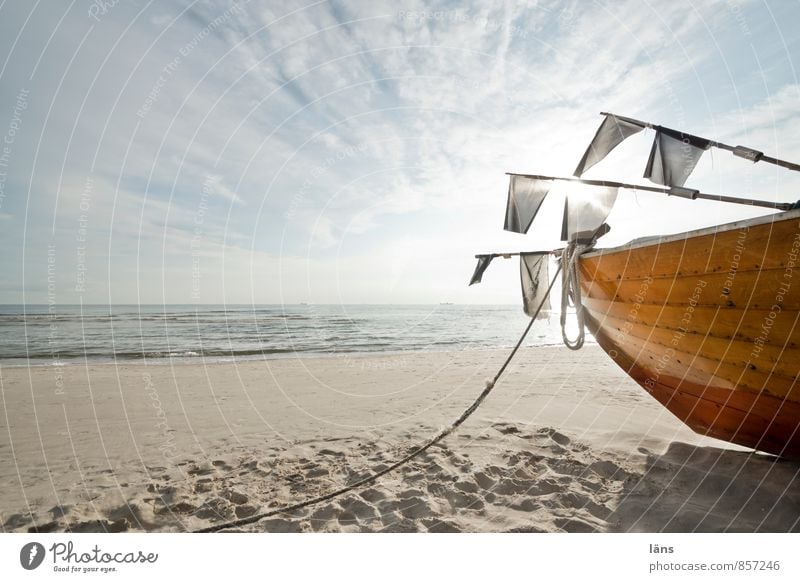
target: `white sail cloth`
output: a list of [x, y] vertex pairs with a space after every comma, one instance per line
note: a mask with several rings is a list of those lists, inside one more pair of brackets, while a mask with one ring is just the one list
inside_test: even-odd
[[562, 240], [572, 241], [578, 233], [593, 233], [605, 222], [613, 207], [618, 195], [618, 188], [614, 187], [592, 186], [578, 184], [571, 186], [565, 202], [564, 213], [562, 224]]
[[484, 255], [478, 257], [478, 262], [475, 269], [473, 274], [470, 280], [469, 286], [478, 283], [482, 282], [482, 277], [484, 273], [493, 259], [494, 259], [494, 255]]
[[653, 182], [661, 185], [682, 187], [698, 163], [704, 151], [710, 147], [710, 141], [703, 139], [662, 129], [657, 131], [652, 145], [644, 176]]
[[607, 114], [604, 119], [580, 161], [574, 173], [575, 177], [579, 177], [593, 166], [601, 161], [615, 148], [623, 141], [629, 137], [643, 130], [645, 126], [624, 118], [620, 118], [611, 114]]
[[712, 142], [704, 138], [684, 133], [661, 126], [648, 124], [640, 121], [607, 113], [576, 169], [574, 175], [579, 177], [593, 166], [601, 161], [624, 140], [646, 128], [652, 128], [656, 132], [644, 173], [644, 177], [660, 185], [682, 187], [696, 166], [704, 151], [711, 147]]
[[534, 253], [530, 254], [520, 254], [520, 274], [524, 311], [530, 318], [535, 316], [540, 303], [544, 302], [536, 317], [540, 319], [546, 318], [550, 315], [545, 311], [550, 309], [548, 289], [549, 278], [548, 259], [548, 253]]
[[504, 230], [523, 234], [527, 232], [540, 208], [552, 185], [552, 181], [515, 175], [510, 177]]

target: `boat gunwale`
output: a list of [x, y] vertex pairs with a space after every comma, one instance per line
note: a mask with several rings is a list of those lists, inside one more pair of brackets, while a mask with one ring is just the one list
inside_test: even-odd
[[745, 227], [750, 228], [776, 222], [776, 218], [781, 221], [796, 219], [800, 219], [800, 208], [782, 211], [755, 217], [678, 233], [666, 235], [657, 235], [637, 238], [618, 246], [603, 248], [594, 248], [581, 254], [581, 259], [601, 256], [605, 254], [610, 254], [675, 242], [684, 241], [688, 239], [711, 235], [719, 234]]

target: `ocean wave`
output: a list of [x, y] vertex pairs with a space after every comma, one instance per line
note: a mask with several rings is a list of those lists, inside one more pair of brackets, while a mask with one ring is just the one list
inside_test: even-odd
[[[77, 305], [55, 314], [48, 313], [46, 305], [29, 314], [6, 306], [0, 316], [0, 363], [32, 363], [131, 360], [151, 360], [156, 361], [213, 359], [217, 361], [241, 358], [267, 358], [318, 355], [496, 348], [513, 345], [528, 320], [516, 306], [491, 307], [455, 306], [439, 309], [428, 306], [350, 306], [343, 310], [340, 306], [289, 308], [198, 309], [176, 306], [162, 311], [113, 306], [93, 306], [82, 315]], [[550, 325], [537, 323], [528, 342], [538, 345], [560, 344], [560, 327], [556, 322]]]

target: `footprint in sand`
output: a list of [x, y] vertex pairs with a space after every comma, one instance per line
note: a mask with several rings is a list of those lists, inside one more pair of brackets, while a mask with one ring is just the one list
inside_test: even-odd
[[187, 470], [187, 474], [193, 476], [198, 476], [207, 475], [211, 474], [215, 472], [215, 466], [207, 461], [199, 464], [193, 465]]
[[128, 530], [128, 523], [124, 518], [113, 522], [106, 520], [91, 520], [68, 525], [64, 530], [69, 533], [120, 533]]
[[519, 464], [528, 465], [536, 465], [542, 462], [546, 458], [542, 455], [535, 454], [531, 452], [522, 450], [507, 456], [509, 466], [515, 466]]
[[168, 514], [185, 515], [192, 514], [196, 512], [198, 508], [194, 505], [186, 501], [181, 501], [176, 503], [159, 507], [154, 510], [155, 515], [170, 515]]
[[7, 531], [16, 529], [24, 526], [34, 521], [30, 515], [12, 514], [3, 524], [3, 530]]
[[570, 444], [571, 439], [565, 435], [559, 432], [553, 428], [547, 427], [549, 428], [543, 428], [538, 430], [536, 434], [540, 436], [544, 436], [548, 437], [558, 444], [562, 446], [566, 446]]
[[413, 497], [403, 500], [400, 504], [399, 511], [404, 517], [415, 520], [423, 517], [430, 516], [431, 512], [430, 506], [424, 498], [418, 497]]
[[48, 511], [54, 521], [65, 517], [69, 512], [72, 506], [68, 505], [63, 505], [61, 506], [57, 505], [48, 510]]
[[385, 527], [399, 522], [404, 519], [399, 512], [395, 511], [390, 511], [380, 511], [380, 520], [381, 524]]
[[273, 473], [273, 469], [269, 465], [269, 461], [265, 461], [264, 467], [256, 458], [242, 463], [238, 466], [242, 469], [239, 473], [241, 475], [247, 475], [251, 476], [255, 475], [263, 477], [269, 476]]
[[559, 492], [563, 490], [563, 485], [550, 478], [545, 478], [535, 481], [526, 491], [527, 495], [539, 496], [548, 495]]
[[312, 513], [309, 518], [311, 525], [316, 531], [323, 528], [327, 523], [334, 519], [340, 511], [336, 504], [332, 503], [321, 506]]
[[39, 525], [34, 525], [28, 528], [28, 533], [50, 533], [56, 531], [59, 527], [59, 523], [55, 521], [52, 521], [47, 523]]
[[524, 493], [525, 489], [524, 485], [519, 481], [512, 478], [502, 478], [495, 486], [492, 490], [496, 495], [503, 496], [512, 496]]
[[523, 481], [530, 481], [535, 479], [541, 472], [533, 472], [524, 467], [521, 466], [516, 468], [510, 476], [516, 479]]
[[433, 482], [428, 484], [426, 488], [428, 492], [437, 497], [442, 497], [446, 495], [449, 489], [443, 483]]
[[300, 522], [284, 519], [268, 519], [261, 522], [261, 528], [263, 532], [280, 533], [301, 533], [310, 530], [310, 528], [306, 529]]
[[242, 518], [249, 517], [257, 513], [257, 508], [251, 505], [237, 505], [234, 511], [237, 518]]
[[129, 502], [111, 510], [105, 513], [107, 519], [113, 522], [124, 520], [128, 523], [128, 529], [132, 528], [148, 530], [156, 528], [156, 524], [145, 519], [143, 515], [140, 507], [137, 503]]
[[194, 512], [194, 516], [198, 518], [215, 522], [229, 520], [235, 518], [235, 512], [233, 508], [227, 500], [218, 497], [207, 501]]
[[493, 489], [497, 482], [496, 480], [485, 473], [481, 471], [474, 474], [473, 478], [479, 487], [484, 490], [489, 491]]
[[458, 481], [452, 486], [464, 493], [478, 493], [480, 489], [476, 484], [470, 481]]
[[348, 511], [343, 511], [337, 516], [337, 520], [341, 526], [357, 525], [358, 521], [356, 517], [352, 512]]
[[427, 531], [431, 533], [457, 533], [463, 531], [454, 524], [447, 521], [443, 521], [431, 518], [422, 520], [422, 525], [426, 527]]
[[598, 527], [586, 521], [575, 518], [558, 518], [554, 520], [555, 525], [564, 531], [571, 533], [589, 533], [598, 531], [602, 531]]
[[551, 459], [548, 463], [549, 468], [555, 473], [561, 475], [566, 475], [574, 477], [582, 477], [589, 473], [589, 467], [574, 459], [565, 458], [563, 459]]
[[310, 469], [305, 474], [306, 478], [312, 479], [316, 478], [329, 476], [330, 472], [327, 468], [321, 466], [317, 466]]
[[445, 497], [453, 509], [464, 509], [479, 510], [483, 509], [485, 505], [483, 500], [476, 495], [453, 491], [449, 491]]
[[408, 489], [410, 490], [402, 491], [396, 496], [401, 499], [415, 498], [424, 496], [424, 492], [418, 489]]
[[213, 485], [210, 479], [203, 479], [195, 483], [193, 488], [194, 492], [199, 494], [211, 492], [213, 489]]
[[416, 522], [410, 519], [405, 519], [388, 525], [378, 531], [385, 533], [415, 533], [419, 531]]
[[354, 470], [346, 467], [346, 472], [347, 476], [346, 481], [346, 485], [350, 486], [363, 480], [371, 476], [373, 472], [362, 470]]
[[348, 496], [339, 502], [343, 510], [351, 514], [360, 522], [366, 522], [371, 521], [377, 518], [377, 513], [375, 507], [366, 503], [357, 497], [353, 496]]
[[373, 488], [360, 491], [359, 495], [368, 502], [372, 503], [376, 503], [386, 498], [385, 493]]
[[235, 505], [241, 505], [246, 504], [249, 500], [248, 496], [238, 491], [230, 489], [227, 489], [222, 492], [221, 497], [228, 500]]
[[518, 527], [507, 530], [503, 533], [551, 533], [547, 531], [549, 530], [544, 529], [534, 526], [525, 526], [521, 527]]
[[491, 426], [502, 434], [507, 435], [514, 434], [518, 434], [522, 431], [515, 425], [507, 423], [496, 423]]
[[382, 515], [396, 511], [404, 517], [413, 520], [431, 516], [431, 509], [424, 497], [421, 491], [416, 490], [419, 496], [413, 496], [396, 500], [390, 500], [382, 502], [377, 506]]
[[150, 483], [147, 487], [148, 492], [157, 494], [163, 497], [169, 497], [175, 494], [176, 490], [174, 486], [170, 485], [164, 485], [156, 483]]
[[542, 507], [539, 503], [536, 503], [530, 499], [527, 498], [520, 501], [512, 503], [509, 507], [516, 510], [530, 513]]
[[405, 472], [403, 475], [404, 481], [411, 483], [415, 483], [425, 479], [425, 473], [416, 469]]

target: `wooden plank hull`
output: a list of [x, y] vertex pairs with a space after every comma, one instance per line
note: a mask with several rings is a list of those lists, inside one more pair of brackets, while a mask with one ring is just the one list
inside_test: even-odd
[[580, 258], [580, 279], [587, 326], [603, 349], [650, 394], [696, 432], [782, 456], [800, 458], [800, 240], [800, 211], [792, 211], [709, 229], [631, 243], [617, 248], [591, 251]]

